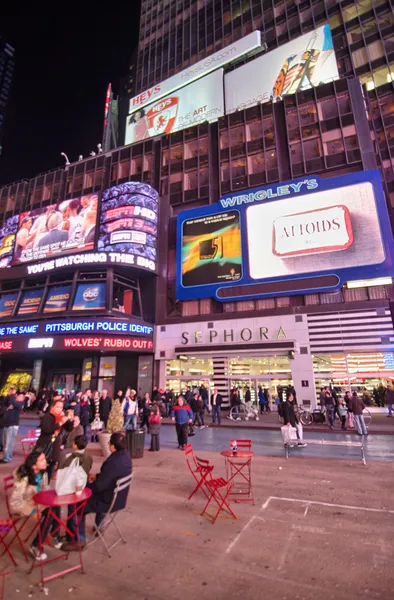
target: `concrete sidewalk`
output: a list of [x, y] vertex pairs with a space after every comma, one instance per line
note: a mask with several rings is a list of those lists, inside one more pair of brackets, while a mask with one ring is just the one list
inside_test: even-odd
[[[259, 415], [259, 421], [252, 420], [246, 421], [235, 421], [228, 418], [229, 410], [222, 410], [222, 418], [221, 427], [235, 427], [245, 429], [264, 429], [273, 430], [278, 429], [280, 425], [277, 412], [273, 411]], [[394, 435], [394, 418], [388, 418], [387, 414], [377, 413], [372, 413], [372, 420], [369, 428], [369, 432], [375, 434]], [[323, 433], [321, 432], [335, 433], [342, 432], [341, 427], [337, 419], [335, 426], [334, 431], [330, 430], [327, 424], [305, 426], [305, 431]], [[37, 420], [37, 427], [39, 424], [39, 416], [30, 412], [21, 416], [22, 420]], [[213, 424], [211, 415], [204, 414], [204, 422], [211, 427], [218, 427], [218, 425]], [[162, 425], [172, 425], [171, 418], [163, 418]], [[357, 436], [357, 431], [348, 428], [347, 433], [353, 433]]]
[[[158, 453], [146, 453], [143, 459], [134, 461], [134, 477], [127, 508], [117, 519], [128, 545], [119, 545], [108, 559], [99, 541], [84, 553], [86, 575], [75, 573], [47, 583], [47, 597], [59, 600], [94, 600], [101, 598], [144, 600], [254, 600], [265, 597], [271, 600], [355, 600], [390, 600], [394, 586], [391, 543], [394, 533], [394, 514], [387, 484], [392, 475], [392, 467], [381, 463], [371, 463], [364, 467], [359, 460], [336, 460], [299, 458], [257, 457], [253, 458], [253, 481], [255, 504], [232, 504], [238, 520], [222, 515], [213, 526], [208, 518], [200, 516], [206, 499], [199, 493], [190, 501], [186, 500], [195, 484], [186, 466], [184, 454], [176, 450], [165, 450]], [[28, 566], [15, 546], [15, 552], [19, 565], [7, 579], [5, 600], [44, 599], [38, 588], [39, 571], [27, 576]], [[201, 457], [211, 461], [218, 476], [225, 476], [224, 462], [219, 453], [201, 452]], [[67, 564], [71, 566], [76, 563], [77, 557], [70, 554]], [[60, 567], [58, 562], [47, 567], [49, 573]], [[49, 557], [55, 557], [60, 551], [48, 548]], [[101, 461], [97, 456], [93, 471], [99, 468]], [[4, 465], [0, 469], [7, 475], [11, 468]]]
[[[277, 412], [269, 412], [259, 416], [259, 421], [254, 420], [244, 421], [236, 421], [228, 419], [228, 411], [222, 411], [222, 421], [220, 427], [226, 427], [246, 429], [264, 429], [273, 430], [278, 429], [281, 425], [279, 421]], [[373, 413], [371, 423], [368, 429], [370, 433], [377, 434], [394, 435], [394, 418], [387, 418], [387, 415]], [[305, 432], [317, 432], [338, 433], [342, 431], [338, 419], [332, 431], [327, 424], [315, 424], [304, 427]], [[204, 422], [211, 427], [219, 427], [212, 423], [212, 417], [209, 415], [204, 415]], [[173, 424], [169, 418], [164, 418], [162, 424]], [[353, 433], [357, 435], [356, 429], [348, 429], [346, 433]]]

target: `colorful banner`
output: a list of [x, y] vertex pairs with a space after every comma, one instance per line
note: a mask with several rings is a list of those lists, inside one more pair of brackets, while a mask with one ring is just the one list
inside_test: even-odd
[[106, 300], [105, 296], [106, 292], [106, 283], [88, 283], [79, 283], [77, 289], [73, 305], [72, 310], [97, 310], [106, 308]]
[[135, 109], [127, 118], [125, 140], [126, 145], [134, 143], [162, 134], [169, 134], [207, 121], [211, 123], [224, 115], [223, 80], [223, 69], [219, 69], [214, 72], [174, 92], [171, 96], [167, 96], [158, 101], [143, 108]]
[[150, 185], [137, 182], [128, 182], [108, 189], [103, 193], [101, 205], [100, 228], [98, 243], [98, 251], [111, 252], [111, 256], [116, 252], [124, 254], [127, 259], [127, 264], [134, 264], [138, 267], [151, 271], [156, 270], [156, 254], [158, 219], [158, 193]]
[[339, 78], [337, 64], [330, 27], [328, 24], [301, 36], [277, 48], [230, 72], [225, 75], [225, 92], [226, 114], [230, 114], [262, 103], [281, 100], [285, 96]]
[[11, 316], [13, 312], [17, 299], [18, 294], [16, 291], [11, 293], [1, 295], [0, 300], [0, 317], [4, 317]]
[[222, 281], [236, 281], [242, 277], [242, 264], [240, 218], [239, 212], [237, 210], [212, 215], [202, 218], [185, 221], [183, 225], [182, 250], [182, 282], [184, 286], [191, 286], [218, 283]]
[[10, 267], [15, 244], [15, 239], [18, 226], [18, 214], [6, 220], [3, 226], [0, 230], [0, 268]]
[[40, 306], [41, 301], [43, 293], [43, 288], [39, 289], [33, 290], [28, 290], [23, 293], [22, 299], [17, 312], [18, 315], [37, 313]]
[[69, 285], [61, 286], [57, 286], [51, 289], [48, 293], [43, 313], [47, 313], [63, 311], [67, 309], [68, 303], [70, 297], [71, 289], [71, 284]]
[[17, 264], [44, 259], [61, 254], [89, 250], [93, 249], [94, 245], [98, 200], [97, 194], [90, 194], [20, 214], [13, 259], [13, 264]]
[[239, 299], [339, 290], [347, 282], [363, 279], [393, 276], [393, 248], [386, 203], [380, 174], [376, 169], [324, 179], [315, 176], [232, 193], [222, 197], [216, 206], [203, 207], [182, 212], [178, 215], [177, 236], [176, 295], [179, 300], [188, 300], [213, 296], [223, 302]]

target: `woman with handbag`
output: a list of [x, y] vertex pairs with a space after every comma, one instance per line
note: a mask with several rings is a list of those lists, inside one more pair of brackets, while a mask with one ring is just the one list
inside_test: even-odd
[[[47, 488], [49, 479], [47, 473], [47, 461], [45, 455], [41, 449], [37, 448], [31, 452], [24, 462], [14, 473], [14, 484], [10, 498], [10, 510], [12, 514], [26, 517], [35, 515], [37, 508], [33, 498], [35, 494]], [[48, 508], [41, 513], [41, 526], [45, 525], [45, 529], [40, 532], [44, 540], [51, 531], [56, 529], [58, 525], [55, 520], [47, 520]], [[39, 547], [39, 535], [37, 534], [33, 540], [30, 550], [31, 553], [36, 560], [46, 560], [47, 556]], [[56, 534], [53, 539], [53, 544], [58, 550], [61, 546], [60, 536]], [[56, 515], [56, 510], [60, 510], [57, 506], [52, 509]]]

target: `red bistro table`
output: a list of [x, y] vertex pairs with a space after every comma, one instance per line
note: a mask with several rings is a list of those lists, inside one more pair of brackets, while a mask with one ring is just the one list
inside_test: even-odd
[[[34, 502], [40, 507], [44, 507], [49, 509], [44, 521], [39, 521], [39, 543], [38, 547], [42, 551], [43, 544], [42, 533], [46, 531], [50, 520], [54, 520], [59, 525], [52, 530], [52, 535], [58, 533], [62, 527], [72, 538], [76, 536], [79, 549], [79, 558], [80, 562], [76, 565], [45, 577], [44, 574], [44, 566], [63, 558], [67, 558], [69, 553], [67, 552], [48, 560], [40, 561], [34, 559], [30, 572], [36, 567], [41, 567], [41, 584], [79, 569], [83, 572], [82, 550], [79, 537], [79, 531], [78, 524], [84, 512], [86, 504], [93, 492], [88, 488], [85, 488], [81, 494], [57, 495], [55, 490], [52, 489], [39, 492], [33, 498]], [[70, 514], [65, 516], [63, 520], [52, 511], [56, 507], [62, 507], [71, 505], [74, 507]], [[71, 531], [67, 522], [74, 518], [75, 522], [75, 533]]]
[[[235, 453], [231, 450], [223, 450], [220, 454], [225, 457], [226, 471], [226, 478], [228, 483], [232, 483], [232, 490], [228, 496], [228, 500], [237, 502], [244, 501], [251, 501], [254, 505], [254, 500], [252, 488], [252, 482], [251, 463], [255, 453], [248, 450], [240, 450]], [[240, 489], [242, 484], [243, 488]]]

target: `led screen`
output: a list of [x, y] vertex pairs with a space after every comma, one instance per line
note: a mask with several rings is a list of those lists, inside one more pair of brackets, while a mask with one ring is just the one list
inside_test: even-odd
[[43, 289], [38, 289], [34, 290], [28, 290], [23, 293], [22, 298], [18, 310], [18, 315], [37, 313], [39, 309], [43, 293]]
[[12, 293], [4, 294], [0, 297], [0, 317], [11, 316], [13, 312], [17, 299], [18, 293], [13, 291]]
[[49, 290], [46, 300], [43, 313], [57, 312], [66, 310], [70, 296], [71, 290], [71, 285], [65, 285], [63, 286], [57, 286]]
[[10, 267], [15, 244], [15, 239], [18, 226], [18, 215], [16, 215], [6, 220], [3, 226], [0, 230], [0, 268]]
[[259, 279], [303, 273], [312, 273], [334, 270], [343, 266], [351, 267], [378, 264], [384, 261], [385, 256], [372, 184], [367, 182], [332, 190], [317, 192], [307, 196], [303, 195], [293, 198], [280, 200], [251, 206], [246, 209], [250, 274], [253, 279]]
[[339, 78], [337, 65], [330, 28], [328, 24], [301, 36], [284, 45], [263, 55], [225, 75], [225, 89], [226, 115], [261, 103], [280, 100], [285, 96], [310, 87]]
[[97, 250], [110, 253], [121, 253], [128, 257], [127, 264], [134, 264], [138, 267], [152, 271], [156, 270], [156, 261], [158, 217], [158, 193], [150, 185], [137, 182], [128, 182], [108, 189], [104, 192], [101, 203], [100, 230]]
[[13, 265], [32, 261], [36, 261], [61, 254], [89, 250], [93, 249], [97, 216], [98, 195], [91, 194], [69, 200], [43, 208], [36, 209], [20, 214], [14, 252]]
[[130, 144], [162, 134], [169, 134], [207, 121], [212, 122], [224, 115], [223, 80], [223, 70], [219, 69], [212, 73], [143, 108], [135, 110], [127, 117], [125, 140], [125, 145]]
[[337, 290], [348, 281], [389, 276], [393, 273], [392, 238], [380, 173], [375, 169], [326, 179], [313, 176], [249, 190], [240, 190], [222, 197], [216, 205], [180, 212], [177, 218], [176, 294], [178, 299], [186, 300], [213, 296], [224, 302], [239, 298], [254, 298]]
[[240, 216], [238, 211], [230, 211], [226, 213], [222, 213], [185, 221], [183, 225], [182, 250], [182, 281], [184, 286], [193, 286], [226, 281], [237, 281], [242, 275], [241, 235], [240, 228]]
[[106, 287], [105, 283], [78, 283], [77, 289], [73, 305], [72, 310], [99, 310], [105, 309], [106, 305], [105, 299]]

